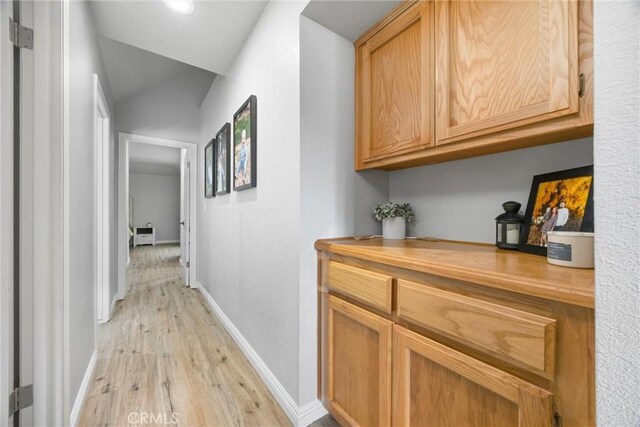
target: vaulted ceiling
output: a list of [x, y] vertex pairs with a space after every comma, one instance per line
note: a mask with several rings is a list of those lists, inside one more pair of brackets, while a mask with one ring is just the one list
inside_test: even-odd
[[256, 23], [268, 1], [245, 0], [194, 1], [194, 13], [186, 16], [177, 14], [169, 10], [161, 0], [131, 1], [107, 0], [96, 0], [91, 2], [93, 14], [99, 35], [123, 43], [187, 64], [218, 74], [225, 74]]

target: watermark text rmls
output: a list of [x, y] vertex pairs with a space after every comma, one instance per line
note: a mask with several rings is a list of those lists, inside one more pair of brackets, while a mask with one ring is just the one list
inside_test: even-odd
[[159, 413], [137, 412], [132, 412], [128, 414], [127, 420], [130, 424], [137, 425], [156, 425], [160, 424], [171, 425], [176, 425], [179, 421], [178, 417], [178, 413], [174, 412], [170, 413]]

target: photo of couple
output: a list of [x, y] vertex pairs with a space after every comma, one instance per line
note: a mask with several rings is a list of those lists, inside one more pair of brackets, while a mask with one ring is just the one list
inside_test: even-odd
[[548, 243], [548, 232], [553, 231], [573, 231], [577, 232], [581, 230], [588, 201], [588, 197], [592, 183], [592, 175], [544, 182], [539, 184], [529, 229], [527, 243], [535, 246], [546, 247]]

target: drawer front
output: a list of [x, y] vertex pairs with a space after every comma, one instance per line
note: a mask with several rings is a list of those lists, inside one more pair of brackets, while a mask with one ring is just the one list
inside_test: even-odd
[[152, 243], [153, 241], [153, 236], [151, 235], [137, 235], [137, 242], [140, 243]]
[[398, 316], [418, 325], [483, 350], [494, 356], [527, 368], [549, 378], [554, 375], [555, 355], [555, 335], [556, 321], [552, 319], [428, 286], [407, 281], [398, 280]]
[[392, 277], [336, 262], [330, 260], [328, 268], [328, 278], [327, 283], [329, 288], [356, 299], [371, 306], [379, 309], [387, 313], [391, 313], [392, 309]]

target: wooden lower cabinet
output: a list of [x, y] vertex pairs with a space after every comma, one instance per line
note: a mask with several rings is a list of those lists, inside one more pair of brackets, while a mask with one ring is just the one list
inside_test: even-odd
[[393, 397], [393, 426], [529, 426], [534, 427], [551, 426], [553, 417], [551, 393], [514, 376], [397, 325], [394, 325]]
[[353, 426], [391, 426], [391, 384], [392, 362], [392, 322], [333, 296], [328, 296], [328, 321], [327, 325], [328, 359], [327, 363], [328, 379], [327, 399], [331, 412], [341, 423]]

